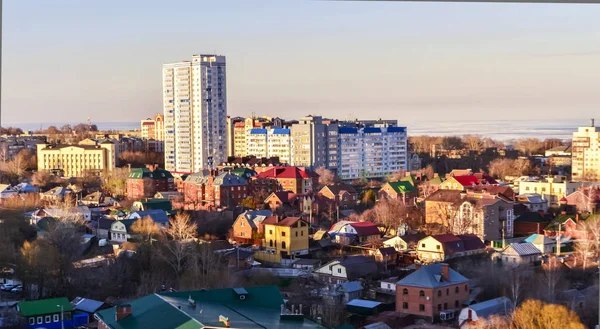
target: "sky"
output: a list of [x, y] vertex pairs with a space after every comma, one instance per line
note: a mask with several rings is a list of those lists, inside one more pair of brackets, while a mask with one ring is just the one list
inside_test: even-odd
[[600, 42], [600, 5], [580, 4], [539, 4], [317, 1], [303, 0], [114, 0], [92, 1], [70, 0], [5, 0], [3, 11], [2, 125], [25, 123], [84, 122], [89, 116], [92, 122], [135, 122], [162, 111], [161, 64], [191, 59], [196, 53], [217, 53], [227, 56], [228, 114], [232, 116], [265, 115], [294, 119], [309, 114], [341, 118], [385, 118], [408, 122], [433, 120], [488, 120], [581, 119], [585, 125], [600, 107]]

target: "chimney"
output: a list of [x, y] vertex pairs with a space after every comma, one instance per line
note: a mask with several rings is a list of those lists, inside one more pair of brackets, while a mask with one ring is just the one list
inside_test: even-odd
[[127, 304], [121, 304], [123, 305], [118, 305], [116, 308], [116, 321], [120, 321], [120, 320], [125, 318], [131, 314], [131, 305]]
[[449, 274], [449, 268], [448, 264], [441, 264], [441, 275], [444, 281], [448, 282], [450, 281]]
[[591, 122], [591, 127], [595, 127], [595, 121], [592, 117]]
[[469, 308], [468, 311], [468, 315], [467, 320], [472, 321], [472, 309]]

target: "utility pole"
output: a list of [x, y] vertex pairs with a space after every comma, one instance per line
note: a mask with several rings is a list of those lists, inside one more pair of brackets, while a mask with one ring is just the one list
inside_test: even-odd
[[558, 232], [556, 236], [557, 243], [556, 250], [556, 255], [557, 257], [560, 256], [560, 243], [561, 227], [561, 223], [559, 222], [557, 223], [558, 227]]
[[65, 329], [64, 324], [64, 306], [62, 305], [57, 305], [57, 307], [60, 307], [61, 311], [61, 329]]

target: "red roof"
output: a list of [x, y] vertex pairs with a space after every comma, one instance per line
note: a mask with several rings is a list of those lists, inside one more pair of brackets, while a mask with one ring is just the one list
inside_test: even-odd
[[259, 178], [274, 178], [278, 179], [282, 178], [289, 179], [304, 179], [314, 177], [311, 173], [297, 167], [275, 167], [258, 174], [254, 177]]
[[464, 243], [463, 240], [452, 234], [440, 234], [442, 235], [437, 235], [431, 236], [435, 239], [441, 243], [443, 247], [444, 251], [447, 255], [451, 255], [465, 251]]
[[282, 191], [280, 192], [274, 192], [265, 199], [265, 201], [269, 199], [270, 197], [274, 195], [283, 203], [290, 203], [296, 200], [296, 196], [297, 195], [292, 192]]
[[354, 223], [349, 223], [356, 231], [358, 236], [365, 236], [380, 235], [381, 233], [380, 231], [374, 223], [370, 222], [352, 222]]
[[454, 176], [453, 178], [460, 184], [464, 187], [468, 187], [472, 186], [477, 185], [480, 183], [476, 176], [470, 175], [466, 175], [464, 176]]

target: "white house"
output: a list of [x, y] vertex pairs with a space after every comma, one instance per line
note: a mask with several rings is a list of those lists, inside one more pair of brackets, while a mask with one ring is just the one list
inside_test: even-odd
[[507, 297], [500, 297], [479, 303], [470, 305], [470, 306], [462, 309], [459, 315], [458, 320], [459, 327], [462, 329], [467, 328], [475, 328], [477, 325], [477, 321], [485, 319], [493, 315], [500, 316], [505, 316], [511, 313], [513, 308], [512, 302]]
[[396, 289], [396, 284], [399, 280], [399, 278], [397, 277], [391, 277], [387, 279], [385, 279], [380, 281], [380, 290], [392, 293], [395, 293]]
[[111, 240], [117, 242], [122, 243], [127, 242], [130, 236], [129, 234], [131, 226], [135, 220], [127, 219], [129, 220], [116, 220], [111, 224], [110, 229], [110, 236]]
[[515, 266], [529, 264], [531, 264], [536, 261], [540, 258], [542, 254], [540, 250], [535, 247], [532, 243], [524, 242], [526, 243], [518, 243], [512, 244], [507, 247], [501, 252], [500, 257], [504, 265]]
[[327, 263], [316, 269], [313, 273], [317, 279], [329, 283], [341, 283], [353, 280], [373, 274], [377, 273], [378, 269], [376, 262], [371, 257], [363, 256], [351, 256], [334, 260]]
[[0, 199], [8, 199], [14, 197], [18, 195], [18, 191], [9, 185], [7, 184], [0, 184]]

